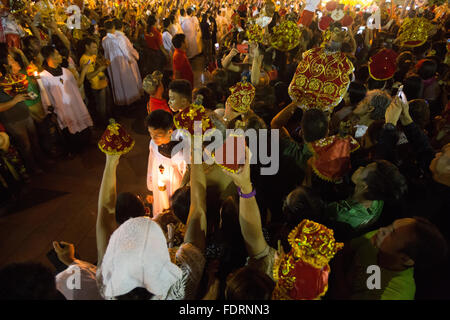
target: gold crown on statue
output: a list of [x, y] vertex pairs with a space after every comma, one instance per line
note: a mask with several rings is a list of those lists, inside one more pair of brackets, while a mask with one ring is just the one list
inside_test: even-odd
[[304, 219], [298, 226], [291, 231], [288, 237], [288, 240], [294, 252], [294, 256], [301, 259], [315, 267], [320, 269], [327, 265], [329, 261], [333, 258], [338, 251], [343, 248], [344, 244], [335, 242], [333, 230], [329, 229], [323, 225], [310, 220]]
[[249, 82], [244, 79], [243, 81], [237, 83], [237, 84], [230, 88], [231, 94], [227, 100], [227, 104], [228, 103], [232, 109], [240, 113], [245, 113], [249, 110], [252, 103], [254, 99], [256, 90], [254, 86]]

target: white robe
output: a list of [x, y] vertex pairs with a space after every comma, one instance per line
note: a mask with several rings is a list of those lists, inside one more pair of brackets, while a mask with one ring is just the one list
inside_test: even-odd
[[[164, 198], [169, 199], [180, 186], [184, 175], [186, 171], [186, 162], [183, 158], [183, 153], [179, 152], [171, 158], [168, 158], [162, 155], [158, 150], [158, 146], [151, 140], [149, 148], [149, 155], [147, 177], [147, 189], [153, 192], [153, 216], [163, 212], [164, 208]], [[166, 186], [166, 191], [160, 191], [158, 188], [158, 182], [163, 182]], [[164, 167], [163, 174], [160, 170], [160, 164]]]
[[110, 76], [115, 105], [129, 105], [140, 99], [142, 92], [142, 81], [137, 62], [139, 56], [137, 52], [133, 47], [126, 36], [120, 33], [116, 32], [117, 34], [108, 33], [102, 40], [102, 44], [105, 54], [105, 58], [111, 61], [111, 64], [108, 68], [108, 74]]
[[72, 73], [67, 68], [62, 68], [63, 74], [60, 76], [54, 76], [45, 70], [40, 73], [42, 84], [45, 89], [45, 94], [41, 94], [42, 104], [45, 111], [48, 112], [48, 107], [53, 106], [57, 116], [58, 124], [61, 129], [67, 128], [72, 135], [94, 125], [92, 119], [82, 98], [76, 81]]
[[120, 31], [116, 31], [115, 33], [117, 38], [121, 41], [125, 47], [127, 47], [128, 51], [134, 59], [131, 64], [131, 71], [136, 80], [139, 89], [141, 93], [141, 95], [143, 94], [143, 90], [142, 79], [139, 69], [137, 61], [139, 60], [139, 54], [130, 41], [124, 33]]
[[183, 21], [181, 25], [181, 26], [186, 37], [187, 50], [186, 54], [187, 54], [188, 59], [195, 57], [199, 52], [198, 50], [197, 37], [197, 31], [195, 23], [193, 18], [191, 17], [186, 17]]

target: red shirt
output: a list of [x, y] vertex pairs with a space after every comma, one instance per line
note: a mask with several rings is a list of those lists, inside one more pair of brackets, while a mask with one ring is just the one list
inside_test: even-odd
[[161, 109], [166, 111], [172, 114], [172, 112], [167, 103], [164, 99], [159, 99], [152, 97], [151, 96], [148, 102], [147, 107], [148, 114], [150, 114], [150, 112]]
[[148, 48], [155, 50], [159, 50], [160, 48], [163, 44], [162, 38], [162, 34], [154, 27], [152, 27], [150, 33], [146, 33], [145, 36], [145, 40], [147, 44]]
[[[188, 80], [191, 84], [193, 89], [194, 83], [194, 77], [192, 69], [189, 61], [186, 55], [185, 51], [184, 51], [180, 49], [175, 49], [173, 56], [173, 63], [174, 79], [183, 79]], [[175, 77], [177, 72], [181, 73], [179, 78]]]

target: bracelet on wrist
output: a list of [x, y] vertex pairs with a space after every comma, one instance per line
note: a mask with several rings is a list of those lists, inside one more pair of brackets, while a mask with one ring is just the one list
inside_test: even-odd
[[242, 193], [241, 188], [239, 187], [237, 187], [238, 195], [242, 198], [248, 199], [254, 197], [256, 195], [256, 191], [254, 187], [252, 190], [253, 191], [247, 194]]

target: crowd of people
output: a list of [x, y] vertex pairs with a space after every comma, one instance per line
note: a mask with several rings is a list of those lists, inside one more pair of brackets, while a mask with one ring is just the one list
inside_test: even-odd
[[[104, 128], [111, 117], [119, 119], [133, 107], [145, 103], [148, 115], [145, 121], [150, 137], [146, 200], [130, 192], [116, 194], [116, 172], [121, 154], [107, 154], [99, 195], [96, 229], [97, 262], [77, 259], [74, 244], [54, 241], [53, 247], [62, 265], [56, 276], [44, 266], [32, 262], [7, 265], [0, 272], [0, 299], [234, 300], [307, 299], [408, 300], [450, 297], [447, 289], [450, 284], [448, 247], [450, 239], [450, 107], [448, 100], [450, 69], [450, 13], [446, 2], [419, 4], [408, 0], [399, 5], [386, 1], [363, 4], [311, 1], [300, 3], [292, 1], [244, 1], [98, 2], [74, 2], [81, 10], [81, 28], [67, 28], [64, 2], [41, 1], [23, 7], [6, 6], [1, 10], [0, 47], [0, 158], [1, 200], [4, 205], [18, 194], [22, 185], [53, 164], [83, 151], [90, 142], [92, 127]], [[251, 149], [245, 148], [245, 164], [234, 170], [222, 164], [197, 164], [180, 152], [174, 153], [176, 129], [189, 129], [186, 119], [200, 114], [210, 126], [222, 129], [267, 130], [266, 137], [258, 135], [258, 145], [267, 145], [276, 131], [279, 168], [275, 175], [260, 174], [266, 163], [253, 163]], [[195, 80], [192, 59], [202, 60], [201, 78]], [[74, 289], [69, 280], [78, 269], [81, 283]], [[191, 144], [192, 156], [203, 147]], [[370, 270], [375, 270], [373, 286], [369, 285]]]

